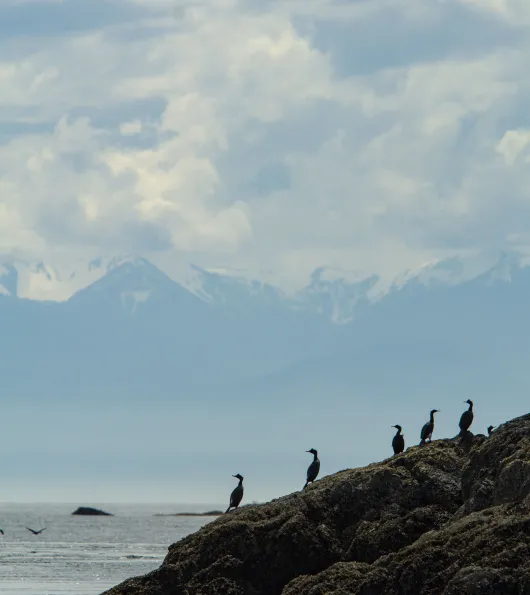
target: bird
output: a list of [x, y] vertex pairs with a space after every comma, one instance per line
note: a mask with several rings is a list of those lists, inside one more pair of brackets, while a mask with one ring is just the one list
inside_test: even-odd
[[421, 436], [420, 446], [425, 444], [426, 440], [431, 441], [434, 428], [434, 414], [440, 410], [431, 410], [430, 414], [430, 418], [429, 422], [425, 423], [421, 431], [420, 438]]
[[460, 432], [460, 436], [463, 436], [469, 429], [472, 424], [474, 416], [473, 409], [473, 402], [469, 399], [463, 402], [468, 403], [469, 407], [462, 415], [459, 422]]
[[488, 436], [491, 436], [492, 432], [492, 430], [496, 427], [491, 425], [487, 428], [488, 434]]
[[307, 474], [306, 483], [303, 488], [304, 490], [308, 484], [314, 482], [317, 477], [319, 473], [320, 467], [320, 462], [318, 458], [318, 451], [312, 448], [311, 450], [305, 451], [314, 455], [314, 460], [310, 465], [307, 470]]
[[244, 477], [239, 474], [237, 474], [232, 476], [240, 480], [235, 489], [232, 492], [230, 498], [230, 504], [225, 514], [229, 512], [232, 508], [236, 509], [239, 505], [242, 500], [244, 491], [243, 482]]
[[402, 432], [402, 426], [398, 425], [391, 426], [397, 429], [397, 432], [393, 438], [392, 443], [394, 454], [398, 454], [404, 452], [405, 444], [404, 437], [401, 432]]
[[3, 529], [0, 529], [0, 534], [3, 535], [4, 535], [4, 533]]
[[41, 534], [47, 527], [45, 527], [39, 530], [34, 530], [28, 527], [25, 527], [26, 529], [32, 533], [32, 534], [37, 535]]

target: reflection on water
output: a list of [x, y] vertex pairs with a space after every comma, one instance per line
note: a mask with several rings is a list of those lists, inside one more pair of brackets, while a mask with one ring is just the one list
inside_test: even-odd
[[[97, 507], [116, 513], [115, 517], [77, 517], [70, 514], [76, 507], [71, 505], [0, 505], [0, 526], [6, 533], [0, 537], [0, 593], [34, 595], [96, 595], [127, 578], [148, 572], [158, 567], [167, 553], [168, 546], [214, 519], [205, 517], [182, 517], [152, 516], [156, 513], [167, 513], [179, 510], [196, 511], [197, 506], [139, 505], [97, 505]], [[25, 526], [37, 529], [47, 525], [46, 531], [36, 537], [26, 530]], [[199, 510], [219, 508], [214, 505], [208, 507], [201, 506]]]

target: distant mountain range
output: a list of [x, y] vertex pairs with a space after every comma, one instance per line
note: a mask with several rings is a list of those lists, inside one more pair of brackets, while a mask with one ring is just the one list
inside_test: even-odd
[[91, 260], [83, 269], [61, 276], [50, 264], [0, 260], [1, 384], [3, 393], [16, 399], [53, 398], [57, 399], [112, 398], [117, 400], [178, 398], [182, 400], [216, 396], [236, 401], [273, 395], [279, 398], [311, 394], [344, 395], [389, 393], [416, 395], [452, 390], [497, 392], [508, 388], [522, 394], [530, 388], [526, 373], [530, 362], [530, 269], [521, 255], [502, 254], [494, 260], [452, 258], [427, 265], [419, 271], [405, 273], [386, 287], [378, 276], [356, 278], [334, 269], [318, 268], [305, 288], [291, 295], [271, 285], [190, 265], [183, 279], [173, 280], [143, 257], [121, 257]]

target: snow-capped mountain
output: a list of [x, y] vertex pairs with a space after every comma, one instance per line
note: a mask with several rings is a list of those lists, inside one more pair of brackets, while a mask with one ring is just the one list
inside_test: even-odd
[[355, 275], [353, 279], [347, 277], [347, 272], [336, 268], [320, 267], [311, 274], [310, 283], [295, 295], [295, 299], [299, 307], [322, 316], [337, 324], [342, 324], [350, 322], [363, 313], [374, 300], [371, 294], [380, 281], [379, 276], [373, 275], [365, 278]]
[[369, 295], [380, 280], [377, 276], [363, 277], [351, 272], [329, 267], [320, 267], [312, 274], [306, 287], [294, 294], [288, 294], [278, 287], [233, 270], [206, 269], [193, 264], [181, 266], [177, 277], [172, 279], [144, 258], [130, 255], [109, 257], [100, 257], [84, 262], [76, 262], [76, 268], [58, 267], [45, 262], [6, 261], [0, 270], [0, 293], [32, 300], [61, 302], [73, 299], [86, 299], [90, 296], [103, 295], [109, 292], [120, 299], [125, 309], [133, 313], [139, 305], [146, 302], [154, 291], [174, 292], [178, 287], [217, 309], [242, 312], [255, 315], [266, 310], [281, 310], [298, 311], [328, 318], [337, 323], [345, 323], [354, 319], [356, 310], [363, 309], [373, 298]]
[[288, 296], [279, 288], [264, 282], [241, 275], [234, 271], [221, 271], [214, 269], [209, 270], [195, 265], [190, 265], [191, 276], [187, 278], [188, 283], [185, 287], [206, 302], [219, 308], [227, 308], [231, 310], [248, 310], [249, 307], [253, 308], [276, 307], [280, 304], [286, 304], [289, 300]]
[[455, 286], [481, 278], [485, 283], [487, 279], [492, 281], [499, 280], [506, 282], [510, 282], [513, 273], [530, 266], [530, 261], [527, 255], [513, 252], [502, 252], [493, 254], [480, 252], [464, 256], [455, 256], [426, 263], [417, 270], [408, 270], [399, 275], [392, 284], [390, 291], [398, 290], [405, 287], [412, 288], [438, 289], [445, 286]]
[[[456, 259], [433, 263], [382, 290], [378, 276], [364, 278], [330, 268], [317, 269], [304, 289], [292, 296], [269, 284], [198, 267], [189, 267], [189, 287], [175, 281], [144, 258], [133, 257], [90, 260], [82, 271], [67, 275], [46, 264], [3, 263], [0, 269], [0, 318], [3, 327], [0, 348], [3, 389], [10, 394], [87, 395], [177, 395], [193, 398], [207, 389], [230, 398], [246, 399], [248, 395], [282, 395], [371, 393], [376, 390], [415, 391], [449, 390], [449, 382], [481, 383], [482, 390], [493, 390], [504, 382], [530, 389], [525, 375], [530, 359], [530, 319], [527, 314], [530, 291], [530, 270], [524, 258], [506, 253], [481, 268]], [[40, 289], [40, 300], [15, 298], [29, 296], [29, 288]], [[64, 299], [45, 301], [43, 296], [57, 295]], [[487, 375], [482, 369], [485, 361], [489, 367]], [[489, 379], [485, 386], [479, 376]]]
[[100, 257], [86, 261], [80, 260], [68, 266], [60, 266], [44, 261], [32, 261], [25, 259], [16, 259], [12, 257], [0, 257], [0, 293], [11, 296], [39, 301], [50, 301], [61, 302], [69, 299], [77, 292], [91, 285], [115, 269], [127, 263], [136, 266], [143, 262], [143, 259], [132, 256], [115, 256], [107, 258]]
[[193, 294], [170, 278], [146, 259], [138, 257], [124, 257], [111, 259], [105, 262], [100, 259], [90, 262], [90, 270], [96, 271], [99, 279], [73, 294], [67, 302], [76, 304], [80, 302], [91, 303], [99, 301], [107, 305], [118, 306], [128, 313], [133, 314], [141, 307], [149, 302], [171, 301], [183, 308], [197, 308], [198, 300]]
[[33, 262], [5, 258], [0, 260], [0, 293], [8, 296], [30, 299], [61, 301], [64, 297], [64, 293], [71, 294], [72, 289], [67, 287], [68, 279], [64, 283], [59, 279], [56, 271], [50, 266], [41, 261]]
[[131, 255], [100, 257], [61, 268], [49, 263], [7, 259], [0, 259], [0, 295], [43, 301], [59, 302], [108, 296], [120, 302], [126, 311], [133, 313], [154, 295], [180, 295], [179, 300], [185, 300], [192, 296], [209, 305], [225, 312], [243, 312], [255, 316], [268, 311], [293, 311], [325, 318], [336, 324], [348, 324], [361, 316], [376, 303], [390, 295], [436, 291], [446, 287], [458, 286], [476, 280], [482, 283], [507, 282], [530, 264], [527, 257], [513, 253], [502, 253], [494, 256], [487, 254], [456, 256], [427, 263], [418, 269], [405, 271], [390, 283], [375, 274], [368, 276], [331, 267], [319, 267], [311, 275], [306, 286], [294, 294], [288, 294], [272, 284], [252, 278], [239, 271], [209, 269], [190, 264], [181, 265], [177, 277], [171, 278], [144, 258]]

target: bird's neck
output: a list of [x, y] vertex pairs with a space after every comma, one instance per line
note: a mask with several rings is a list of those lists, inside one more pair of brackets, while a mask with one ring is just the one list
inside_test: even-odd
[[239, 479], [239, 484], [237, 485], [242, 486], [243, 480], [244, 479]]
[[472, 411], [473, 409], [473, 405], [471, 402], [469, 405], [468, 411]]
[[400, 435], [402, 430], [401, 429], [397, 429], [396, 436], [399, 436]]
[[318, 461], [318, 457], [317, 453], [313, 453], [314, 459], [314, 461]]
[[434, 423], [434, 413], [431, 413], [430, 416], [430, 422], [433, 423]]

